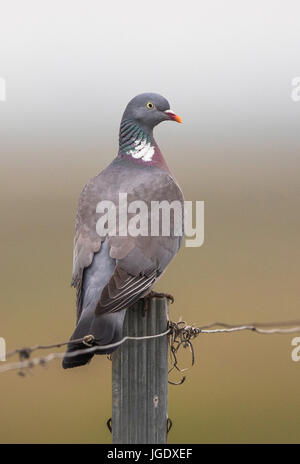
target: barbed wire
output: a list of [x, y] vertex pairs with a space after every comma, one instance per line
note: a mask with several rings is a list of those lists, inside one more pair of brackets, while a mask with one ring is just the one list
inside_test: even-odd
[[[19, 361], [10, 363], [6, 362], [0, 368], [0, 374], [12, 370], [18, 370], [20, 375], [25, 375], [24, 369], [29, 369], [38, 365], [44, 366], [55, 359], [61, 359], [65, 357], [74, 357], [80, 354], [93, 353], [100, 350], [103, 351], [120, 346], [129, 339], [134, 341], [152, 339], [169, 335], [171, 364], [170, 373], [175, 369], [181, 373], [188, 369], [179, 368], [177, 354], [181, 347], [190, 349], [192, 358], [191, 363], [193, 367], [195, 360], [194, 348], [191, 341], [202, 334], [220, 334], [247, 331], [268, 335], [275, 334], [290, 334], [300, 332], [300, 320], [269, 323], [253, 323], [236, 325], [220, 322], [213, 323], [199, 327], [188, 325], [185, 321], [181, 320], [177, 322], [169, 321], [167, 330], [158, 334], [143, 336], [125, 336], [118, 342], [106, 345], [97, 344], [97, 340], [91, 334], [79, 339], [48, 345], [35, 345], [31, 347], [18, 348], [8, 353], [7, 358], [17, 355], [19, 356]], [[47, 350], [81, 343], [88, 347], [68, 352], [54, 352], [42, 357], [31, 358], [31, 354], [38, 350]], [[185, 381], [184, 375], [179, 382], [168, 381], [174, 385], [180, 385]]]
[[[181, 375], [181, 379], [176, 382], [169, 380], [169, 383], [173, 385], [181, 385], [187, 377], [181, 374], [194, 365], [195, 361], [195, 354], [192, 340], [201, 334], [219, 334], [249, 331], [264, 335], [279, 334], [290, 334], [300, 332], [300, 320], [295, 321], [286, 321], [271, 323], [251, 323], [239, 325], [234, 325], [221, 322], [216, 322], [200, 327], [188, 326], [185, 321], [174, 322], [170, 322], [169, 326], [171, 330], [170, 341], [170, 350], [171, 368], [169, 369], [169, 373], [175, 370], [179, 372]], [[178, 361], [178, 352], [181, 347], [190, 349], [191, 355], [191, 366], [187, 368], [180, 368]], [[212, 328], [214, 327], [223, 327], [221, 328]]]
[[[196, 336], [200, 334], [227, 333], [239, 331], [251, 331], [256, 332], [262, 334], [283, 334], [299, 332], [300, 330], [300, 321], [287, 321], [272, 323], [254, 323], [239, 325], [233, 325], [220, 322], [216, 322], [202, 327], [186, 326], [184, 321], [179, 321], [181, 322], [176, 323], [176, 331], [183, 332], [183, 334], [189, 334], [189, 336]], [[211, 329], [217, 326], [224, 327], [222, 328]], [[170, 326], [172, 327], [173, 322], [170, 322]], [[288, 327], [292, 325], [297, 325], [294, 327]], [[273, 327], [268, 329], [263, 327]], [[183, 324], [182, 328], [179, 326]], [[282, 328], [285, 326], [286, 328]]]
[[[73, 340], [56, 344], [46, 345], [34, 345], [33, 347], [16, 349], [7, 354], [7, 358], [19, 353], [20, 362], [7, 363], [0, 367], [0, 374], [12, 370], [18, 370], [33, 367], [37, 365], [44, 365], [55, 359], [61, 359], [65, 357], [74, 357], [80, 354], [92, 353], [99, 350], [104, 351], [112, 348], [116, 348], [128, 340], [141, 340], [157, 338], [169, 334], [171, 329], [169, 327], [166, 331], [158, 334], [138, 337], [136, 336], [125, 336], [120, 341], [106, 345], [97, 344], [97, 340], [92, 335], [88, 335], [80, 339]], [[38, 357], [30, 359], [31, 353], [38, 350], [49, 349], [56, 347], [58, 348], [67, 345], [78, 344], [82, 343], [91, 347], [84, 349], [80, 348], [80, 349], [70, 352], [51, 353], [44, 357]], [[91, 342], [96, 345], [91, 346]]]

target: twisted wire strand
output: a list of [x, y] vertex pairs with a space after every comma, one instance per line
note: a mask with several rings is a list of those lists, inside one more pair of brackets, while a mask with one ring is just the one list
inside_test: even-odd
[[[7, 359], [17, 354], [19, 357], [19, 361], [10, 363], [6, 362], [0, 366], [0, 374], [12, 370], [18, 370], [21, 375], [24, 375], [23, 369], [32, 368], [38, 365], [44, 366], [55, 359], [61, 359], [64, 357], [73, 357], [81, 354], [92, 353], [100, 349], [104, 350], [118, 347], [128, 340], [138, 341], [161, 337], [169, 335], [171, 366], [169, 373], [176, 370], [182, 373], [188, 369], [181, 369], [178, 364], [177, 354], [180, 348], [189, 348], [191, 353], [191, 366], [193, 366], [195, 361], [195, 354], [192, 342], [195, 338], [202, 334], [219, 334], [249, 331], [261, 334], [290, 334], [300, 332], [300, 321], [286, 321], [271, 323], [253, 323], [238, 325], [233, 325], [221, 322], [217, 322], [199, 327], [189, 325], [184, 321], [170, 321], [168, 329], [161, 333], [153, 335], [141, 336], [125, 336], [119, 341], [105, 346], [97, 344], [97, 341], [91, 334], [79, 339], [48, 345], [37, 345], [27, 348], [26, 347], [13, 350], [7, 354]], [[51, 353], [42, 357], [31, 358], [31, 354], [38, 350], [46, 350], [74, 344], [83, 343], [88, 348], [80, 349], [68, 353], [61, 352]], [[179, 382], [168, 381], [170, 384], [179, 385], [185, 381], [184, 375]]]

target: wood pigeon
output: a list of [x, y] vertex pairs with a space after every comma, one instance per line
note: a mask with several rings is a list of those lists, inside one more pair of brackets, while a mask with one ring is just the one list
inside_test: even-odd
[[[77, 325], [70, 340], [82, 339], [85, 335], [92, 335], [98, 348], [95, 354], [109, 354], [115, 349], [101, 349], [101, 345], [105, 345], [117, 342], [122, 338], [122, 328], [126, 310], [141, 298], [150, 294], [153, 287], [179, 249], [182, 241], [183, 225], [181, 235], [175, 234], [171, 227], [167, 236], [160, 227], [158, 235], [140, 235], [125, 233], [120, 230], [118, 223], [101, 235], [97, 229], [97, 222], [100, 216], [96, 209], [99, 202], [109, 201], [116, 205], [116, 212], [120, 211], [119, 194], [126, 193], [128, 205], [137, 200], [142, 200], [148, 207], [146, 220], [151, 222], [151, 202], [174, 201], [180, 202], [183, 216], [183, 194], [170, 171], [162, 154], [153, 136], [153, 128], [163, 121], [183, 122], [170, 108], [168, 101], [157, 93], [143, 93], [133, 98], [128, 104], [123, 115], [120, 126], [118, 154], [108, 167], [86, 184], [79, 198], [75, 229], [72, 285], [77, 289]], [[64, 357], [63, 368], [70, 368], [86, 364], [94, 356], [95, 352]], [[88, 348], [83, 342], [68, 345], [67, 353]], [[175, 220], [175, 211], [171, 219], [171, 226]], [[128, 221], [132, 214], [128, 212]]]

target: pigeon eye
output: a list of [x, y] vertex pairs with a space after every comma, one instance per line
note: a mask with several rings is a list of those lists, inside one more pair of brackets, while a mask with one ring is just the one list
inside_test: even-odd
[[154, 104], [152, 102], [148, 102], [146, 105], [147, 108], [149, 109], [153, 109], [154, 108]]

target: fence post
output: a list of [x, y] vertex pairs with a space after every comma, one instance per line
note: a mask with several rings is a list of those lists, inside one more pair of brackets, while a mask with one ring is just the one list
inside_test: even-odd
[[[162, 444], [167, 443], [167, 417], [168, 395], [168, 335], [156, 338], [144, 340], [129, 340], [122, 344], [112, 357], [112, 427], [113, 443], [138, 444], [144, 443], [153, 444]], [[168, 314], [168, 303], [166, 298], [154, 298], [149, 301], [149, 308], [145, 311], [141, 300], [128, 310], [124, 323], [123, 336], [143, 336], [161, 333], [167, 330]]]

